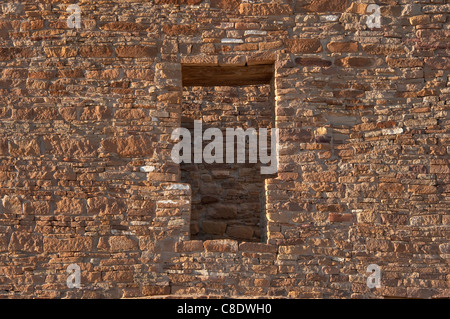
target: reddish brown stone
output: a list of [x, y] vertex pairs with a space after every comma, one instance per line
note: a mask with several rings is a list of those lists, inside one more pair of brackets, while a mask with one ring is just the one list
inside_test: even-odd
[[320, 204], [316, 206], [318, 212], [337, 212], [339, 213], [344, 211], [346, 206], [337, 204], [324, 205], [320, 205]]
[[273, 16], [282, 15], [288, 15], [292, 14], [292, 9], [290, 5], [286, 5], [275, 3], [266, 3], [256, 4], [246, 3], [242, 3], [239, 8], [239, 12], [241, 15], [258, 16], [266, 16], [275, 15]]
[[8, 251], [8, 247], [9, 237], [7, 234], [0, 234], [0, 252], [4, 252]]
[[440, 253], [445, 254], [450, 254], [450, 243], [444, 243], [440, 245], [439, 244], [439, 249]]
[[164, 25], [162, 29], [165, 34], [169, 36], [175, 36], [190, 35], [194, 35], [198, 33], [198, 29], [196, 25], [181, 25], [176, 24], [172, 25]]
[[140, 136], [119, 137], [109, 138], [101, 142], [101, 144], [105, 151], [109, 153], [114, 153], [122, 157], [128, 157], [147, 156], [153, 154], [153, 144], [150, 138], [145, 136], [139, 135]]
[[44, 237], [43, 243], [44, 251], [48, 253], [74, 252], [91, 251], [93, 247], [93, 238], [89, 237], [64, 238], [60, 239], [56, 237]]
[[285, 45], [288, 50], [292, 53], [317, 53], [322, 51], [322, 47], [319, 39], [288, 39], [286, 40], [285, 41]]
[[209, 217], [213, 218], [222, 219], [226, 219], [235, 218], [237, 215], [237, 206], [234, 204], [222, 204], [218, 203], [218, 204], [213, 205], [211, 210], [208, 214]]
[[146, 115], [144, 111], [143, 110], [135, 109], [128, 109], [124, 110], [119, 110], [115, 112], [114, 117], [117, 119], [124, 119], [129, 120], [138, 119], [142, 119], [146, 118]]
[[149, 69], [134, 69], [132, 70], [127, 70], [125, 73], [127, 78], [133, 79], [148, 80], [152, 80], [154, 76], [154, 74], [153, 70]]
[[359, 3], [355, 2], [352, 2], [350, 6], [346, 11], [347, 12], [356, 14], [360, 14], [360, 15], [368, 13], [367, 12], [367, 10], [368, 4]]
[[237, 52], [238, 51], [256, 51], [258, 48], [258, 44], [254, 43], [245, 43], [243, 44], [234, 46], [233, 50]]
[[335, 53], [336, 52], [340, 53], [353, 52], [358, 52], [359, 48], [358, 47], [358, 42], [350, 41], [348, 42], [331, 42], [327, 44], [327, 49], [331, 52]]
[[84, 201], [80, 199], [68, 198], [64, 198], [56, 202], [56, 207], [54, 211], [55, 214], [60, 215], [81, 215], [85, 213], [85, 203]]
[[6, 61], [11, 60], [17, 58], [28, 57], [32, 57], [34, 54], [32, 50], [28, 48], [0, 48], [0, 61]]
[[377, 239], [368, 239], [366, 243], [366, 247], [368, 251], [373, 251], [384, 252], [391, 251], [393, 250], [393, 246], [391, 242], [389, 240]]
[[2, 200], [3, 212], [7, 214], [16, 214], [18, 215], [22, 214], [22, 203], [19, 197], [15, 196], [5, 195]]
[[[145, 296], [235, 297], [328, 298], [448, 298], [448, 206], [449, 183], [448, 96], [448, 6], [442, 1], [378, 1], [382, 12], [382, 27], [374, 31], [367, 27], [369, 1], [287, 0], [280, 1], [168, 0], [124, 2], [113, 0], [102, 6], [81, 2], [81, 29], [67, 28], [68, 0], [55, 6], [16, 1], [2, 2], [0, 26], [0, 162], [0, 298], [139, 298]], [[202, 119], [205, 128], [279, 128], [278, 173], [261, 175], [261, 163], [175, 164], [171, 158], [173, 130], [179, 126], [191, 129], [194, 119]], [[382, 265], [382, 288], [367, 288], [367, 265]], [[66, 268], [71, 264], [80, 265], [82, 289], [68, 289]]]
[[129, 31], [127, 32], [140, 31], [145, 30], [145, 26], [142, 24], [136, 24], [138, 23], [119, 21], [121, 22], [112, 22], [108, 23], [101, 27], [102, 30], [109, 31]]
[[169, 285], [158, 286], [152, 285], [146, 285], [142, 287], [142, 294], [145, 296], [166, 295], [169, 295], [171, 290]]
[[30, 72], [29, 71], [28, 78], [39, 79], [52, 79], [56, 77], [56, 73], [53, 71], [36, 71], [34, 72]]
[[240, 5], [242, 0], [211, 0], [210, 3], [211, 7], [214, 8], [218, 8], [226, 10], [236, 10], [239, 6]]
[[279, 174], [278, 172], [278, 177], [280, 180], [289, 181], [295, 180], [298, 179], [299, 174], [298, 173], [280, 172]]
[[420, 67], [424, 64], [422, 60], [417, 58], [398, 58], [388, 57], [386, 58], [386, 62], [390, 67], [403, 68], [407, 68]]
[[87, 71], [86, 74], [86, 78], [89, 79], [93, 79], [110, 80], [117, 79], [120, 75], [120, 71], [117, 69], [111, 69], [107, 70], [99, 70]]
[[64, 77], [70, 78], [74, 78], [83, 77], [83, 70], [79, 69], [72, 69], [68, 70], [59, 70], [58, 73], [58, 77], [61, 78], [66, 78]]
[[430, 58], [425, 58], [425, 65], [432, 68], [433, 69], [442, 69], [446, 70], [450, 69], [450, 58], [448, 57], [434, 57]]
[[288, 141], [293, 142], [297, 141], [302, 142], [312, 142], [314, 137], [313, 134], [312, 130], [304, 129], [280, 129], [279, 132], [279, 140], [282, 142], [286, 142]]
[[206, 234], [223, 236], [225, 232], [227, 227], [226, 223], [222, 221], [208, 220], [204, 220], [202, 223], [202, 229]]
[[408, 224], [409, 220], [409, 218], [407, 215], [403, 214], [392, 213], [390, 214], [382, 214], [381, 217], [382, 222], [386, 224], [397, 225], [404, 225]]
[[20, 27], [22, 31], [33, 30], [38, 30], [43, 28], [44, 26], [44, 20], [33, 20], [31, 21], [27, 21], [23, 23], [22, 23]]
[[420, 15], [418, 16], [414, 16], [410, 18], [409, 19], [410, 24], [413, 25], [422, 25], [430, 23], [431, 20], [429, 15]]
[[327, 67], [331, 66], [332, 62], [318, 58], [296, 58], [294, 62], [302, 66], [314, 66]]
[[117, 271], [108, 271], [103, 273], [102, 276], [102, 282], [125, 283], [132, 283], [134, 280], [134, 275], [133, 271], [123, 271], [119, 270]]
[[97, 148], [95, 144], [89, 140], [82, 138], [78, 139], [74, 138], [67, 138], [59, 136], [47, 136], [43, 138], [45, 150], [45, 153], [64, 157], [69, 155], [75, 157], [89, 157], [96, 156], [97, 152]]
[[249, 226], [237, 225], [235, 226], [228, 226], [226, 232], [226, 234], [232, 238], [244, 240], [251, 240], [253, 237], [254, 230]]
[[310, 4], [305, 7], [307, 11], [316, 13], [323, 12], [345, 12], [348, 6], [349, 2], [348, 0], [332, 0], [334, 1], [326, 0], [312, 0]]
[[49, 202], [39, 201], [34, 201], [32, 202], [27, 202], [23, 204], [23, 210], [24, 214], [33, 215], [49, 215], [50, 213], [50, 206]]
[[[102, 106], [97, 106], [93, 107], [87, 107], [82, 109], [80, 116], [80, 120], [94, 120], [96, 121], [109, 118], [111, 117], [111, 111], [108, 107]], [[107, 77], [112, 76], [114, 77], [116, 75], [109, 73], [108, 73], [103, 75], [103, 76]]]
[[108, 241], [110, 251], [130, 251], [137, 250], [138, 246], [137, 241], [129, 237], [125, 236], [111, 236]]
[[353, 215], [349, 213], [342, 214], [338, 213], [330, 213], [329, 216], [329, 221], [332, 222], [352, 222], [353, 220]]
[[9, 153], [13, 156], [36, 156], [40, 155], [41, 151], [40, 150], [39, 141], [38, 141], [34, 139], [30, 140], [21, 140], [13, 141], [11, 140], [9, 144]]
[[111, 47], [107, 46], [82, 46], [79, 52], [81, 56], [86, 58], [91, 57], [100, 58], [111, 57], [112, 53], [112, 51]]
[[249, 252], [268, 253], [276, 253], [277, 251], [277, 246], [268, 244], [261, 243], [247, 242], [243, 242], [239, 244], [239, 251]]
[[77, 56], [78, 52], [78, 48], [72, 47], [67, 46], [65, 47], [57, 47], [49, 48], [47, 47], [43, 49], [48, 58], [54, 57], [67, 58], [68, 58]]
[[5, 138], [0, 138], [0, 156], [3, 156], [8, 155], [8, 140]]
[[408, 191], [412, 193], [419, 194], [431, 194], [436, 193], [437, 189], [436, 186], [424, 185], [411, 185], [408, 187]]
[[430, 173], [435, 174], [449, 174], [450, 172], [450, 165], [431, 165], [430, 168]]
[[304, 173], [303, 176], [303, 180], [306, 182], [336, 182], [337, 178], [337, 176], [336, 172], [318, 172], [316, 173]]
[[204, 0], [155, 0], [155, 4], [162, 4], [160, 5], [168, 4], [187, 5], [196, 5], [202, 2]]
[[279, 246], [279, 254], [296, 255], [310, 255], [312, 254], [312, 250], [311, 247], [304, 245], [291, 245], [287, 246]]
[[199, 240], [192, 240], [188, 241], [180, 242], [176, 243], [175, 250], [177, 252], [190, 252], [203, 251], [204, 249], [203, 245], [203, 241]]
[[381, 183], [378, 185], [378, 189], [384, 192], [389, 193], [396, 193], [403, 192], [405, 191], [405, 187], [403, 184], [397, 183]]
[[238, 250], [238, 242], [234, 240], [222, 239], [220, 240], [206, 240], [203, 244], [206, 251], [211, 252], [229, 252], [236, 253]]
[[29, 233], [21, 232], [14, 232], [11, 237], [11, 239], [8, 248], [9, 251], [21, 251], [35, 253], [39, 253], [43, 251], [43, 244], [42, 235], [38, 234]]
[[148, 46], [134, 45], [132, 46], [119, 46], [115, 48], [115, 53], [117, 57], [126, 58], [151, 58], [155, 57], [159, 53], [158, 52], [157, 48], [153, 46]]
[[407, 287], [407, 294], [408, 298], [419, 299], [427, 299], [431, 298], [434, 294], [434, 292], [430, 289], [421, 288], [413, 287]]
[[346, 58], [341, 58], [336, 60], [335, 63], [336, 66], [341, 66], [349, 68], [353, 67], [360, 68], [372, 66], [374, 62], [374, 60], [370, 58], [364, 57], [344, 57]]
[[402, 9], [400, 6], [396, 5], [389, 5], [385, 6], [381, 6], [380, 8], [381, 14], [382, 16], [393, 17], [397, 17], [401, 16], [401, 13]]

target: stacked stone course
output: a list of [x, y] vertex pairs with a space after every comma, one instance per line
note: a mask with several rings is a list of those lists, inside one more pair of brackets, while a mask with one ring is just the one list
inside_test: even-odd
[[[172, 295], [260, 296], [306, 298], [450, 298], [449, 187], [450, 166], [449, 117], [449, 4], [443, 0], [380, 0], [381, 28], [367, 28], [369, 0], [250, 0], [62, 1], [22, 0], [14, 2], [0, 1], [0, 298], [112, 298]], [[261, 67], [273, 64], [273, 122], [280, 131], [279, 171], [264, 181], [265, 219], [264, 242], [249, 242], [227, 239], [191, 240], [192, 188], [181, 180], [180, 166], [171, 160], [172, 130], [181, 126], [183, 95], [183, 66], [222, 67]], [[81, 9], [81, 29], [68, 29], [66, 7], [77, 2]], [[371, 264], [378, 264], [382, 271], [381, 288], [368, 289], [366, 268]], [[81, 267], [81, 288], [69, 289], [66, 283], [70, 263]]]

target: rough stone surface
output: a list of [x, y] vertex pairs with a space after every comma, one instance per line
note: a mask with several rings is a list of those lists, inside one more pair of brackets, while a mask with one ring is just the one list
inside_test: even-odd
[[[256, 1], [231, 0], [81, 1], [81, 29], [67, 28], [67, 6], [75, 1], [42, 1], [20, 0], [1, 4], [0, 21], [0, 298], [129, 298], [149, 296], [261, 296], [297, 298], [449, 298], [450, 157], [449, 120], [449, 5], [443, 0], [397, 1], [304, 0]], [[270, 122], [280, 129], [279, 173], [263, 177], [247, 164], [228, 168], [221, 165], [192, 167], [190, 182], [182, 166], [174, 163], [170, 156], [173, 129], [181, 126], [190, 111], [215, 125], [268, 126]], [[257, 83], [238, 89], [236, 73], [220, 69], [228, 84], [220, 89], [183, 87], [183, 67], [207, 67], [235, 66], [237, 71], [252, 65], [252, 72], [273, 75], [263, 86]], [[381, 28], [367, 27], [367, 4], [378, 2], [382, 8]], [[66, 268], [71, 264], [81, 266], [81, 289], [68, 289]], [[381, 288], [368, 289], [366, 268], [372, 263], [381, 266]], [[194, 239], [206, 230], [212, 236]]]
[[314, 0], [310, 1], [305, 1], [306, 3], [310, 2], [310, 3], [306, 5], [307, 11], [314, 12], [312, 13], [325, 12], [343, 12], [347, 10], [349, 2], [349, 0]]
[[317, 39], [288, 39], [285, 41], [286, 47], [291, 53], [317, 53], [322, 51], [322, 47], [320, 41]]

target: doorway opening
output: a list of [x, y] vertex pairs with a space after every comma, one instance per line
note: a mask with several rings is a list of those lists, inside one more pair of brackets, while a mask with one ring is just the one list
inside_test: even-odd
[[[226, 163], [225, 157], [223, 163], [180, 163], [181, 181], [190, 184], [192, 189], [190, 239], [232, 239], [259, 242], [266, 240], [265, 189], [265, 179], [272, 177], [271, 175], [264, 175], [260, 173], [261, 162], [249, 163], [249, 137], [245, 141], [245, 163]], [[261, 128], [272, 129], [275, 123], [273, 84], [273, 65], [267, 65], [222, 67], [182, 66], [183, 90], [181, 127], [189, 129], [194, 137], [194, 121], [202, 120], [202, 133], [209, 128], [219, 128], [225, 140], [227, 128], [246, 130], [253, 127], [257, 132]], [[211, 141], [203, 141], [202, 150], [207, 144]], [[225, 144], [223, 150], [224, 157], [226, 152]], [[235, 145], [234, 155], [236, 156], [237, 150]]]

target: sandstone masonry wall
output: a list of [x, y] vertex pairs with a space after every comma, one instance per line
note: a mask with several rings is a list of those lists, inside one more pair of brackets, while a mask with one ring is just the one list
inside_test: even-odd
[[[382, 16], [380, 29], [369, 29], [366, 24], [368, 0], [283, 0], [273, 1], [209, 0], [51, 1], [41, 0], [0, 1], [0, 298], [111, 298], [174, 294], [343, 298], [449, 298], [449, 234], [450, 151], [449, 132], [449, 4], [444, 0], [378, 0]], [[228, 240], [190, 240], [191, 206], [191, 186], [181, 182], [180, 167], [171, 160], [171, 131], [181, 125], [183, 92], [182, 65], [219, 66], [273, 65], [275, 126], [280, 129], [279, 173], [265, 182], [267, 240], [263, 243]], [[68, 29], [66, 8], [72, 2], [81, 7], [81, 29]], [[368, 289], [366, 268], [371, 264], [378, 264], [382, 271], [381, 288]], [[68, 289], [66, 268], [72, 263], [81, 267], [81, 289]]]

